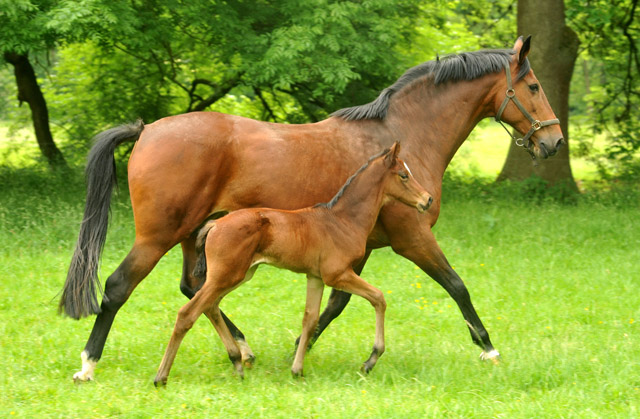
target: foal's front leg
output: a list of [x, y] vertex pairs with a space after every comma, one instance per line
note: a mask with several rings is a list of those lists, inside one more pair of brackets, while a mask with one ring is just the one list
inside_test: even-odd
[[303, 328], [299, 344], [297, 348], [295, 358], [292, 367], [292, 372], [293, 376], [302, 376], [303, 372], [303, 364], [309, 341], [316, 328], [319, 316], [320, 307], [324, 288], [324, 284], [322, 279], [307, 275], [307, 293], [305, 311], [303, 318]]

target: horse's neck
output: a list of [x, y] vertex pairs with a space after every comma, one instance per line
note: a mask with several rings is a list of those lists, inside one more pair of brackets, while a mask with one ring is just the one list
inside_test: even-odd
[[331, 209], [333, 216], [346, 224], [350, 224], [352, 230], [363, 234], [365, 238], [369, 235], [374, 226], [383, 203], [384, 193], [383, 195], [382, 183], [384, 176], [379, 167], [371, 167], [371, 165], [352, 180], [351, 184], [346, 187], [343, 194], [337, 201]]
[[436, 176], [441, 177], [449, 163], [461, 145], [480, 120], [492, 114], [493, 108], [494, 88], [498, 74], [489, 74], [473, 81], [449, 82], [436, 86], [429, 80], [420, 81], [398, 93], [396, 97], [392, 98], [386, 122], [388, 127], [402, 143], [405, 155], [415, 155]]

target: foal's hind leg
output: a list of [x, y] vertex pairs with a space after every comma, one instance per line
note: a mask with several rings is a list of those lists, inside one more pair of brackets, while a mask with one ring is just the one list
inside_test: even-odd
[[[326, 306], [319, 319], [318, 324], [308, 344], [308, 351], [313, 346], [319, 337], [330, 323], [337, 317], [340, 315], [350, 300], [352, 294], [335, 289], [332, 289], [328, 300]], [[364, 257], [353, 269], [356, 274], [360, 274], [367, 260], [371, 253], [371, 249], [367, 249]], [[300, 341], [300, 337], [297, 337], [295, 345], [296, 343], [296, 350]]]
[[168, 249], [152, 243], [142, 243], [136, 242], [127, 256], [120, 265], [106, 281], [104, 294], [101, 306], [101, 312], [96, 319], [88, 341], [81, 356], [82, 360], [82, 370], [74, 374], [73, 378], [77, 381], [88, 381], [94, 379], [94, 369], [102, 354], [107, 337], [117, 312], [129, 297], [135, 288], [147, 275]]
[[316, 328], [318, 320], [320, 307], [324, 288], [324, 282], [319, 278], [311, 276], [307, 276], [307, 287], [306, 304], [303, 319], [303, 328], [299, 344], [297, 348], [295, 358], [292, 367], [292, 374], [295, 376], [302, 376], [304, 357], [307, 350], [309, 340]]
[[376, 323], [374, 344], [370, 357], [366, 360], [362, 366], [362, 371], [366, 373], [371, 371], [379, 358], [385, 351], [384, 332], [384, 319], [386, 308], [386, 302], [382, 292], [368, 283], [352, 271], [350, 270], [336, 278], [325, 282], [328, 285], [353, 294], [358, 295], [366, 299], [371, 303], [375, 310], [376, 316]]
[[186, 304], [179, 311], [173, 332], [160, 365], [156, 376], [153, 383], [157, 386], [166, 385], [167, 379], [176, 356], [179, 347], [185, 335], [192, 327], [195, 322], [205, 310], [210, 310], [215, 313], [212, 320], [216, 329], [220, 335], [232, 361], [241, 376], [243, 375], [242, 369], [241, 354], [232, 337], [221, 318], [217, 305], [222, 293], [212, 281], [205, 284], [199, 292]]
[[[188, 298], [192, 299], [196, 292], [201, 288], [204, 283], [205, 278], [196, 278], [193, 273], [197, 258], [195, 247], [195, 235], [193, 235], [181, 243], [183, 255], [183, 264], [182, 277], [180, 287], [181, 292]], [[253, 364], [255, 357], [248, 344], [244, 335], [226, 315], [220, 309], [220, 313], [231, 334], [235, 340], [242, 353], [242, 361], [247, 368], [250, 368]], [[214, 322], [211, 311], [206, 310], [205, 314], [213, 324]]]

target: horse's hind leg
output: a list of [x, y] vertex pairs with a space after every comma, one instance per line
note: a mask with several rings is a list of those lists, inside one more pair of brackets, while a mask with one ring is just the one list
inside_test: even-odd
[[121, 306], [125, 303], [135, 288], [147, 275], [168, 249], [147, 243], [136, 243], [120, 265], [106, 281], [104, 294], [101, 306], [101, 311], [97, 316], [90, 336], [82, 354], [82, 370], [74, 374], [74, 381], [87, 381], [94, 379], [94, 369], [102, 354], [107, 337], [116, 315]]
[[[196, 293], [203, 285], [205, 278], [196, 278], [193, 273], [197, 258], [197, 254], [195, 248], [195, 240], [196, 234], [194, 234], [181, 243], [183, 255], [183, 266], [180, 290], [187, 298], [192, 299]], [[251, 367], [255, 361], [255, 357], [248, 344], [244, 335], [226, 315], [220, 310], [221, 315], [235, 341], [242, 353], [242, 361], [247, 368]], [[215, 326], [212, 314], [208, 309], [204, 313]]]

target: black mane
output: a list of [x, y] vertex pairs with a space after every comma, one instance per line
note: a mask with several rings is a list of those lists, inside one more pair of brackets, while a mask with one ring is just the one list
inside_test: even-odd
[[357, 170], [354, 174], [349, 177], [345, 183], [336, 194], [329, 202], [325, 203], [319, 203], [313, 206], [313, 208], [324, 207], [329, 209], [333, 208], [338, 201], [343, 195], [346, 189], [358, 175], [366, 169], [373, 160], [388, 153], [391, 150], [387, 148], [373, 156], [369, 158], [367, 162]]
[[[454, 82], [464, 80], [469, 81], [483, 76], [490, 73], [495, 73], [504, 70], [505, 64], [509, 64], [516, 51], [505, 49], [499, 50], [483, 50], [450, 55], [418, 65], [409, 69], [392, 85], [384, 89], [374, 101], [367, 104], [341, 109], [331, 114], [348, 120], [377, 119], [385, 119], [391, 96], [416, 80], [427, 75], [433, 75], [433, 81], [435, 85], [441, 84], [450, 81]], [[529, 60], [524, 61], [517, 76], [516, 81], [524, 77], [530, 70]]]

